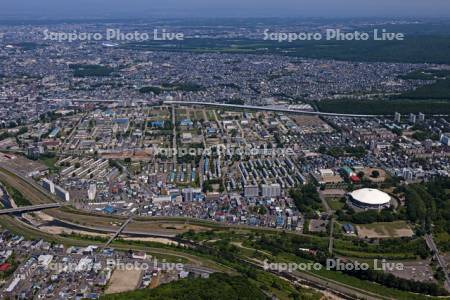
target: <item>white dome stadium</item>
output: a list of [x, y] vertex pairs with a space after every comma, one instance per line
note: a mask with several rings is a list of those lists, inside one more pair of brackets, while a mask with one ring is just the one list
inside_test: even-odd
[[386, 193], [376, 189], [364, 188], [362, 189], [356, 190], [350, 193], [349, 195], [351, 196], [352, 200], [357, 202], [362, 205], [370, 207], [378, 206], [376, 207], [384, 206], [388, 206], [390, 203], [391, 197]]

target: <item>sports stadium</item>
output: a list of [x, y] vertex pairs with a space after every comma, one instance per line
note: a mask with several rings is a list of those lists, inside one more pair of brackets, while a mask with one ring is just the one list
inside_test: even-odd
[[389, 208], [390, 206], [391, 197], [386, 193], [376, 189], [365, 188], [356, 190], [348, 194], [349, 199], [354, 206], [365, 209], [378, 209]]

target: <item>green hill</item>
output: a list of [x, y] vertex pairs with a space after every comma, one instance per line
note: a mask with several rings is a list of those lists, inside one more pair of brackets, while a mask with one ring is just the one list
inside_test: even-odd
[[174, 300], [199, 300], [203, 299], [226, 300], [242, 300], [246, 299], [251, 300], [264, 300], [268, 298], [261, 291], [244, 277], [237, 276], [233, 277], [225, 274], [217, 273], [212, 275], [207, 279], [198, 278], [194, 279], [184, 279], [171, 283], [162, 285], [157, 288], [152, 290], [148, 289], [144, 289], [131, 292], [110, 295], [106, 295], [101, 298], [103, 300], [126, 300], [130, 299], [137, 300]]

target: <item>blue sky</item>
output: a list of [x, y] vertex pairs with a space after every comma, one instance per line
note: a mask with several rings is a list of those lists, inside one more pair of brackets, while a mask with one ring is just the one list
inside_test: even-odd
[[450, 0], [0, 0], [0, 16], [54, 18], [69, 17], [75, 18], [82, 17], [149, 17], [153, 16], [174, 17], [289, 17], [433, 17], [450, 17]]

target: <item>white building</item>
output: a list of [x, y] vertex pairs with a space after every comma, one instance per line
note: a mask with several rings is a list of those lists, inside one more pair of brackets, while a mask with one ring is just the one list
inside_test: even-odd
[[171, 202], [172, 200], [171, 196], [155, 196], [157, 197], [153, 197], [152, 202], [154, 204], [159, 204]]
[[421, 113], [419, 113], [418, 116], [419, 121], [421, 122], [425, 121], [425, 114]]
[[38, 258], [38, 263], [46, 268], [48, 268], [48, 267], [53, 259], [53, 255], [40, 255]]
[[88, 198], [90, 201], [94, 201], [95, 199], [97, 190], [96, 185], [95, 183], [91, 184], [90, 185], [88, 191]]
[[280, 184], [272, 184], [270, 185], [261, 185], [262, 195], [264, 197], [271, 198], [275, 198], [281, 196], [281, 188]]
[[20, 281], [22, 279], [19, 277], [15, 277], [13, 281], [10, 284], [5, 290], [6, 293], [12, 293]]
[[186, 132], [184, 133], [182, 133], [182, 138], [181, 138], [183, 143], [188, 143], [192, 142], [193, 137], [192, 134], [193, 133]]
[[75, 269], [76, 272], [86, 272], [92, 270], [93, 264], [93, 260], [87, 257], [83, 257], [79, 262]]
[[55, 186], [53, 182], [45, 178], [44, 177], [42, 184], [42, 185], [44, 188], [45, 189], [50, 192], [50, 193], [55, 194]]
[[349, 197], [352, 204], [358, 207], [366, 209], [377, 209], [388, 208], [390, 205], [391, 197], [386, 193], [376, 189], [364, 188], [362, 189], [356, 190], [348, 194]]
[[244, 186], [244, 196], [247, 197], [258, 197], [259, 195], [259, 189], [257, 185], [246, 185], [248, 186]]
[[58, 197], [64, 201], [70, 202], [70, 196], [69, 192], [65, 190], [59, 186], [55, 186], [55, 192]]

